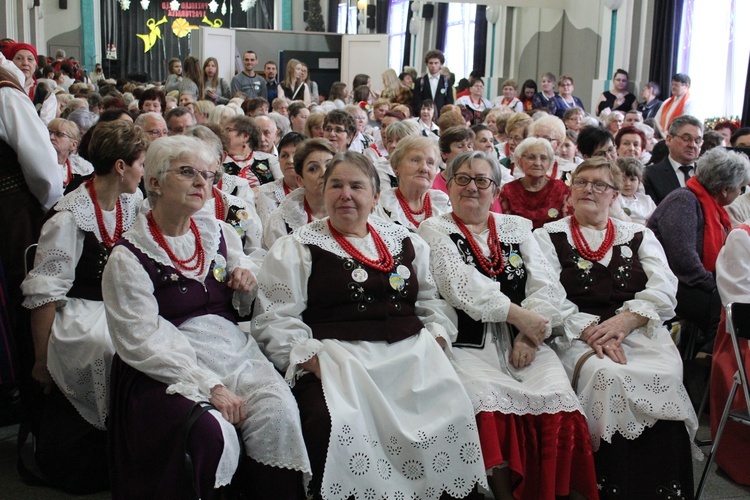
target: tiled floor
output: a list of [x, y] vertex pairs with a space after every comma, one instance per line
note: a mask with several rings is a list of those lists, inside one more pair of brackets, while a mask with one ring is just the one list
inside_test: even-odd
[[[47, 488], [27, 486], [21, 482], [16, 471], [16, 454], [15, 445], [18, 426], [0, 427], [0, 497], [4, 500], [59, 500], [68, 499], [91, 500], [104, 500], [112, 497], [108, 493], [104, 493], [82, 496], [69, 495]], [[739, 486], [731, 481], [721, 472], [717, 473], [715, 465], [714, 470], [710, 473], [704, 497], [708, 500], [727, 499], [750, 499], [750, 487]], [[705, 462], [694, 461], [695, 482], [697, 486]], [[699, 435], [705, 436], [708, 432], [707, 426], [703, 425]]]

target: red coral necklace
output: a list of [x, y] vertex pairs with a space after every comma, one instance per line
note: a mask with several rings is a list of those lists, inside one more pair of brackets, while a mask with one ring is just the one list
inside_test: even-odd
[[378, 259], [374, 260], [366, 257], [358, 250], [338, 231], [334, 228], [329, 219], [327, 222], [331, 234], [336, 241], [344, 250], [348, 254], [355, 260], [364, 265], [382, 272], [387, 273], [393, 270], [395, 262], [393, 257], [383, 240], [371, 224], [367, 222], [367, 228], [372, 237], [378, 252]]
[[116, 222], [114, 234], [110, 237], [103, 219], [102, 211], [98, 202], [98, 198], [95, 190], [93, 177], [86, 181], [86, 187], [89, 191], [89, 194], [93, 204], [98, 227], [102, 242], [107, 248], [112, 248], [114, 245], [120, 238], [123, 232], [123, 216], [121, 202], [118, 196], [116, 203]]
[[571, 217], [571, 232], [574, 244], [580, 255], [586, 259], [592, 261], [600, 261], [612, 247], [615, 239], [615, 229], [611, 219], [608, 219], [605, 237], [598, 250], [594, 251], [591, 249], [582, 232], [579, 223], [575, 217]]
[[[186, 259], [178, 259], [169, 246], [161, 230], [155, 220], [151, 211], [147, 216], [148, 226], [152, 236], [158, 245], [165, 251], [172, 262], [176, 267], [185, 271], [194, 271], [198, 270], [198, 274], [203, 274], [205, 263], [205, 253], [203, 249], [202, 240], [195, 221], [191, 217], [190, 222], [190, 229], [194, 236], [195, 240], [195, 250], [192, 256]], [[193, 261], [196, 261], [194, 265], [188, 264]]]
[[501, 247], [493, 216], [490, 212], [488, 219], [488, 226], [489, 232], [488, 241], [488, 245], [490, 252], [489, 258], [484, 256], [481, 249], [475, 239], [473, 235], [463, 221], [454, 214], [456, 213], [451, 213], [453, 219], [469, 245], [472, 253], [475, 257], [479, 266], [485, 271], [487, 275], [495, 276], [503, 272], [505, 264]]

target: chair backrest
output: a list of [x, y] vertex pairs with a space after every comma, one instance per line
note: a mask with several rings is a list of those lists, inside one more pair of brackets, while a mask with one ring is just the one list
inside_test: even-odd
[[38, 244], [35, 243], [30, 245], [25, 249], [24, 256], [24, 271], [27, 276], [34, 264], [35, 257]]
[[750, 415], [750, 391], [748, 387], [748, 378], [743, 356], [738, 339], [743, 339], [743, 342], [750, 341], [750, 303], [744, 303], [734, 302], [726, 305], [726, 322], [727, 332], [731, 337], [734, 349], [737, 364], [747, 407], [748, 415]]

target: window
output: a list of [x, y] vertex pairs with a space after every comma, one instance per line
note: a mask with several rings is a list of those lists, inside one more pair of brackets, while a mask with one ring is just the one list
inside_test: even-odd
[[389, 67], [395, 70], [398, 75], [403, 69], [403, 57], [406, 38], [409, 35], [407, 29], [407, 19], [409, 8], [409, 0], [391, 0], [388, 22], [389, 46]]
[[[743, 105], [750, 50], [750, 31], [742, 27], [750, 17], [750, 2], [743, 0], [687, 0], [684, 7], [680, 43], [681, 58], [678, 62], [677, 72], [689, 74], [691, 81], [690, 95], [701, 97], [695, 101], [695, 114], [702, 119], [729, 116], [741, 116]], [[669, 92], [668, 88], [661, 98], [666, 99]]]
[[445, 65], [455, 74], [457, 79], [467, 76], [473, 69], [474, 47], [474, 37], [476, 8], [476, 4], [450, 3], [448, 9], [448, 15], [446, 33]]
[[356, 6], [351, 6], [347, 3], [339, 3], [338, 6], [337, 29], [337, 33], [344, 34], [357, 34], [357, 24], [358, 20], [357, 18], [358, 12]]

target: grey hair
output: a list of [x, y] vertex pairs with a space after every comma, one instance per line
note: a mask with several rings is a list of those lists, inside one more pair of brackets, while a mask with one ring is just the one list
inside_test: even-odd
[[365, 175], [370, 180], [374, 195], [380, 194], [380, 181], [379, 174], [369, 158], [358, 152], [347, 150], [347, 151], [336, 153], [327, 165], [324, 177], [324, 191], [327, 187], [328, 181], [338, 166], [345, 163], [354, 167]]
[[612, 111], [611, 113], [607, 115], [606, 120], [607, 125], [613, 121], [614, 121], [615, 117], [620, 116], [624, 121], [625, 114], [620, 111]]
[[190, 127], [186, 130], [185, 135], [189, 137], [194, 137], [202, 141], [214, 149], [219, 168], [224, 154], [224, 149], [220, 138], [209, 128], [203, 125], [197, 125]]
[[681, 115], [674, 119], [670, 124], [668, 133], [673, 136], [677, 135], [680, 128], [686, 125], [691, 125], [696, 127], [703, 131], [703, 123], [697, 118], [693, 116], [689, 115]]
[[489, 155], [479, 151], [466, 151], [456, 156], [446, 167], [445, 173], [448, 180], [447, 184], [450, 185], [456, 172], [465, 164], [472, 165], [475, 160], [482, 160], [487, 162], [491, 168], [491, 178], [495, 183], [494, 191], [499, 190], [502, 182], [502, 174], [499, 163], [494, 155]]
[[411, 135], [416, 135], [420, 133], [419, 125], [414, 120], [405, 120], [403, 121], [398, 121], [391, 123], [384, 131], [383, 138], [386, 143], [389, 137], [394, 137], [399, 139], [399, 140]]
[[696, 163], [695, 176], [702, 186], [712, 195], [720, 193], [722, 189], [738, 189], [742, 186], [750, 183], [750, 160], [743, 154], [727, 150], [723, 148], [713, 148], [702, 155]]
[[225, 105], [218, 105], [209, 113], [208, 122], [219, 124], [224, 127], [230, 119], [236, 116], [242, 115], [241, 109], [235, 106]]
[[150, 182], [153, 177], [162, 183], [166, 177], [167, 172], [171, 167], [172, 162], [178, 162], [192, 163], [198, 160], [210, 165], [216, 161], [215, 152], [207, 144], [196, 138], [181, 135], [162, 137], [151, 142], [147, 151], [144, 163], [144, 180], [150, 205], [154, 207], [159, 196], [151, 189]]
[[82, 107], [75, 110], [68, 117], [68, 119], [76, 124], [80, 130], [83, 135], [93, 126], [97, 123], [99, 116], [91, 112], [87, 109]]
[[540, 147], [544, 148], [547, 155], [550, 159], [550, 166], [554, 163], [555, 153], [549, 141], [543, 138], [532, 137], [528, 137], [518, 144], [513, 154], [513, 160], [516, 165], [520, 165], [521, 157], [530, 149], [536, 147]]
[[435, 167], [436, 171], [441, 157], [439, 147], [437, 142], [431, 138], [420, 135], [413, 135], [402, 138], [390, 156], [390, 163], [395, 171], [398, 167], [410, 150], [428, 150], [432, 151], [435, 157]]
[[149, 117], [158, 118], [162, 120], [166, 126], [166, 122], [163, 117], [160, 113], [152, 112], [145, 112], [147, 113], [142, 113], [135, 119], [134, 125], [141, 128], [145, 128], [147, 118]]
[[291, 125], [288, 117], [281, 114], [277, 112], [271, 112], [266, 114], [267, 117], [272, 119], [275, 123], [279, 132], [278, 138], [282, 137], [291, 131]]
[[534, 136], [537, 128], [547, 126], [550, 130], [552, 135], [560, 141], [564, 141], [565, 137], [565, 125], [561, 119], [554, 115], [546, 115], [532, 122], [528, 129], [528, 136]]

